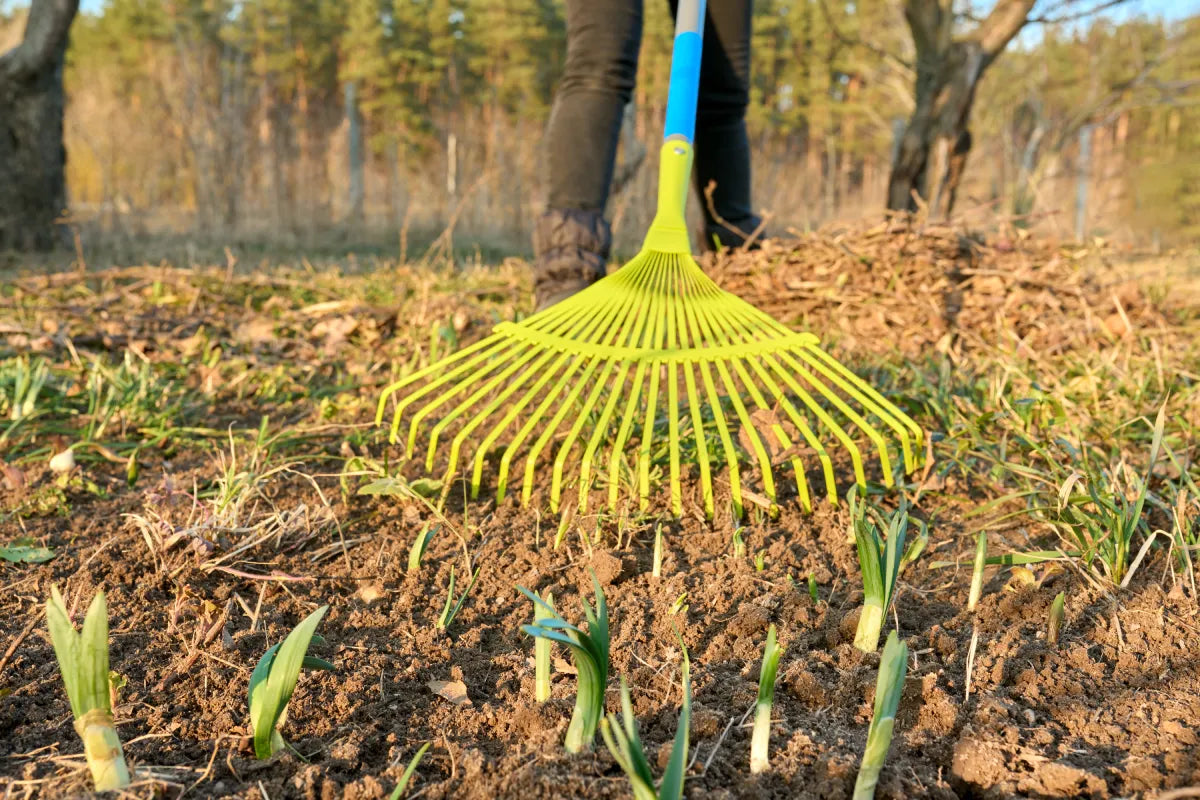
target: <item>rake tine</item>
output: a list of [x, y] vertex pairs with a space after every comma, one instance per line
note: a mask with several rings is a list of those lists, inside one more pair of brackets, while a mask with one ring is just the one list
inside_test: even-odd
[[595, 453], [608, 429], [610, 419], [619, 399], [629, 371], [630, 362], [622, 361], [611, 390], [602, 411], [601, 416], [589, 440], [583, 456], [581, 464], [579, 492], [579, 512], [585, 512], [587, 508], [587, 503], [590, 486], [591, 468]]
[[[763, 384], [781, 406], [808, 445], [813, 448], [822, 464], [827, 483], [827, 491], [836, 496], [836, 491], [833, 483], [832, 464], [830, 457], [807, 423], [762, 365], [760, 357], [749, 362]], [[804, 468], [797, 458], [793, 458], [791, 462], [796, 479], [800, 499], [805, 510], [812, 511], [809, 486]], [[780, 439], [786, 449], [791, 443]]]
[[[787, 351], [780, 351], [779, 356], [791, 369], [791, 374], [798, 375], [819, 393], [828, 400], [875, 441], [881, 441], [878, 432], [864, 420], [822, 382], [818, 380], [807, 370]], [[837, 425], [827, 411], [815, 403], [813, 410], [839, 440], [850, 454], [857, 483], [863, 486], [866, 482], [865, 473], [861, 452], [858, 446], [842, 427]], [[889, 465], [885, 448], [881, 456], [885, 468]], [[890, 486], [891, 476], [890, 470], [885, 470], [885, 479]]]
[[[565, 415], [569, 412], [600, 363], [594, 356], [588, 358], [588, 365], [583, 374], [560, 404], [558, 409], [525, 458], [524, 478], [520, 504], [526, 505], [531, 495], [534, 469], [538, 456], [557, 429]], [[551, 400], [565, 387], [561, 382], [551, 391]]]
[[[585, 511], [590, 484], [590, 476], [592, 460], [603, 436], [607, 432], [611, 416], [620, 397], [620, 391], [625, 381], [630, 365], [629, 360], [622, 360], [612, 389], [602, 411], [601, 416], [586, 447], [580, 468], [579, 511]], [[630, 313], [621, 327], [610, 340], [609, 344], [626, 345], [636, 343], [642, 335], [649, 312], [644, 307], [649, 305], [650, 301], [641, 296], [636, 305], [630, 305]], [[645, 282], [645, 272], [639, 270], [630, 282], [632, 291], [640, 290]], [[560, 449], [559, 459], [564, 457], [565, 450]]]
[[[762, 476], [764, 492], [773, 504], [776, 500], [776, 495], [770, 459], [761, 441], [758, 432], [752, 424], [733, 382], [726, 365], [723, 361], [716, 361], [716, 367], [728, 392], [742, 426], [750, 440], [751, 447], [758, 459]], [[699, 323], [704, 333], [720, 345], [727, 345], [732, 343], [721, 325], [713, 318], [714, 314], [710, 309], [711, 303], [698, 303], [699, 312]], [[737, 364], [736, 359], [731, 359], [732, 363]]]
[[[430, 433], [426, 464], [426, 471], [432, 471], [438, 441], [443, 430], [460, 415], [492, 391], [515, 372], [523, 367], [538, 354], [537, 348], [527, 348], [527, 351], [488, 381], [435, 424]], [[448, 474], [453, 474], [456, 462], [456, 454], [451, 456]], [[428, 407], [420, 413], [424, 414], [432, 409]], [[512, 391], [512, 386], [505, 394]]]
[[906, 472], [916, 469], [923, 454], [922, 448], [924, 436], [924, 432], [915, 422], [871, 385], [827, 354], [816, 348], [805, 352], [803, 358], [817, 368], [817, 362], [824, 364], [830, 371], [827, 376], [837, 384], [839, 375], [849, 386], [843, 389], [852, 395], [855, 388], [860, 392], [859, 399], [866, 405], [873, 403], [872, 411], [895, 431], [902, 447]]
[[485, 338], [455, 353], [446, 360], [433, 363], [391, 384], [384, 389], [377, 405], [375, 424], [382, 425], [385, 407], [389, 397], [409, 385], [436, 371], [444, 370], [449, 364], [466, 357], [492, 343], [503, 345], [503, 336], [493, 335]]
[[519, 377], [510, 382], [504, 390], [490, 403], [480, 411], [461, 429], [452, 442], [447, 473], [445, 480], [448, 481], [454, 475], [462, 444], [470, 434], [491, 416], [500, 406], [531, 378], [539, 373], [544, 364], [554, 355], [553, 351], [545, 351], [534, 363], [524, 370]]
[[[551, 491], [551, 511], [557, 513], [559, 508], [563, 469], [566, 459], [591, 411], [603, 390], [616, 362], [609, 360], [604, 362], [604, 368], [593, 389], [586, 400], [569, 432], [560, 446], [554, 461]], [[564, 405], [564, 414], [566, 409]]]
[[[780, 398], [785, 410], [808, 444], [815, 450], [822, 465], [828, 500], [835, 506], [838, 502], [838, 496], [831, 457], [816, 433], [787, 397], [779, 389], [773, 380], [771, 386]], [[813, 410], [816, 404], [814, 399], [788, 375], [773, 357], [767, 356], [762, 358], [767, 367], [780, 377], [801, 400], [809, 410]], [[764, 372], [764, 377], [770, 374]], [[835, 427], [834, 431], [841, 431]]]
[[[476, 355], [405, 398], [396, 405], [389, 434], [389, 440], [393, 445], [397, 442], [399, 429], [404, 410], [414, 402], [473, 369], [478, 363], [483, 363], [506, 348], [511, 348], [516, 345], [498, 334], [482, 340], [479, 344], [493, 344], [492, 348]], [[408, 453], [411, 458], [412, 447], [408, 446]], [[431, 368], [427, 368], [421, 372], [428, 373]], [[439, 364], [434, 366], [444, 366]]]
[[[534, 399], [541, 390], [564, 365], [570, 357], [568, 353], [560, 353], [554, 363], [542, 373], [539, 379], [492, 429], [484, 438], [476, 451], [473, 467], [472, 482], [472, 498], [477, 497], [482, 478], [482, 469], [484, 460], [488, 451], [503, 432], [529, 403]], [[498, 497], [502, 500], [505, 482], [501, 479], [498, 486]]]
[[611, 510], [616, 510], [619, 491], [619, 466], [622, 461], [622, 454], [632, 426], [647, 368], [646, 362], [640, 360], [637, 364], [632, 392], [626, 405], [621, 424], [610, 455], [609, 474], [609, 497], [608, 504]]
[[496, 499], [498, 503], [504, 499], [508, 473], [512, 460], [516, 455], [520, 446], [533, 430], [546, 412], [557, 399], [561, 389], [585, 361], [587, 357], [581, 354], [576, 354], [553, 386], [552, 386], [534, 412], [519, 430], [514, 438], [505, 449], [501, 459]]
[[[638, 479], [639, 507], [643, 512], [648, 508], [649, 486], [649, 463], [652, 446], [654, 422], [658, 404], [658, 393], [661, 371], [659, 362], [653, 360], [650, 364], [650, 384], [648, 389], [645, 418], [638, 459]], [[662, 304], [661, 297], [665, 294], [670, 281], [669, 271], [660, 269], [653, 289], [649, 316], [653, 323], [652, 329], [644, 333], [643, 346], [661, 350], [664, 338]], [[655, 259], [652, 266], [660, 266], [661, 260]]]

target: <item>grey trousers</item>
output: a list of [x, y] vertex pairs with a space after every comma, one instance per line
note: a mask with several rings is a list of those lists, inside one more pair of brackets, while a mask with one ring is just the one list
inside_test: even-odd
[[[613, 173], [623, 109], [631, 97], [635, 83], [643, 21], [643, 0], [567, 0], [567, 53], [564, 76], [558, 88], [546, 134], [549, 165], [549, 204], [550, 209], [602, 211], [606, 205]], [[744, 118], [749, 99], [751, 0], [709, 0], [705, 28], [695, 142], [695, 179], [701, 190], [715, 180], [714, 205], [719, 216], [741, 228], [752, 220], [750, 155]], [[715, 222], [704, 208], [709, 223]]]

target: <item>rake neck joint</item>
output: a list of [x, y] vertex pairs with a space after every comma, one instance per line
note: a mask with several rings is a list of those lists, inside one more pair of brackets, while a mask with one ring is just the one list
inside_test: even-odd
[[691, 254], [691, 249], [686, 222], [685, 213], [693, 154], [691, 144], [684, 139], [671, 137], [664, 141], [660, 154], [660, 170], [657, 212], [644, 242], [643, 249], [669, 253]]

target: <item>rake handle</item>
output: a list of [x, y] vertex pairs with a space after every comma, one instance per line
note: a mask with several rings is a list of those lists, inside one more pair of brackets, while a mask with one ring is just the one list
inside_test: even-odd
[[679, 0], [677, 8], [675, 33], [672, 57], [665, 125], [664, 140], [668, 141], [681, 139], [689, 143], [693, 142], [696, 117], [706, 0]]

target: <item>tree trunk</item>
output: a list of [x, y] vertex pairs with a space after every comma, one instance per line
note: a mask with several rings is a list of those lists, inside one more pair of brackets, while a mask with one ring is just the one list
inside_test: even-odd
[[954, 143], [953, 154], [948, 160], [940, 194], [946, 198], [945, 213], [950, 213], [970, 147], [969, 121], [977, 85], [986, 69], [1025, 24], [1036, 0], [997, 0], [991, 12], [971, 31], [960, 38], [953, 37], [953, 12], [949, 0], [905, 0], [905, 16], [913, 35], [916, 52], [916, 79], [913, 112], [901, 136], [889, 181], [887, 207], [893, 210], [917, 210], [917, 198], [928, 198], [928, 170], [931, 150], [937, 139], [944, 137]]
[[78, 8], [78, 0], [32, 0], [21, 44], [0, 56], [0, 249], [48, 249], [56, 243], [57, 221], [66, 209], [65, 168], [66, 155], [63, 141], [63, 119], [64, 99], [62, 73], [69, 28]]

